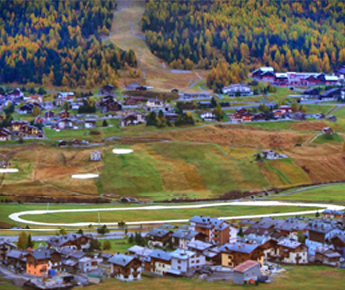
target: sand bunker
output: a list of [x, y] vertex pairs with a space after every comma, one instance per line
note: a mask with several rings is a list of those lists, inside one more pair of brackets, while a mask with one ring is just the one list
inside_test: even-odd
[[97, 174], [77, 174], [70, 176], [74, 179], [90, 179], [97, 178], [100, 176]]
[[8, 168], [6, 169], [0, 169], [0, 173], [15, 173], [19, 171], [18, 169], [12, 168]]
[[133, 150], [131, 149], [114, 149], [111, 151], [115, 154], [119, 154], [117, 155], [124, 154], [129, 154], [133, 152]]

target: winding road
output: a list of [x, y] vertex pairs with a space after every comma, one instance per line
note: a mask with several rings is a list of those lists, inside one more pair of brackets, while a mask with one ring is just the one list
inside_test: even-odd
[[[160, 206], [129, 207], [125, 208], [110, 208], [88, 209], [51, 210], [43, 210], [23, 211], [9, 215], [9, 218], [17, 222], [28, 224], [46, 226], [65, 226], [78, 227], [91, 225], [98, 225], [98, 223], [88, 221], [79, 223], [51, 223], [31, 221], [20, 217], [26, 215], [43, 215], [42, 218], [44, 221], [44, 215], [51, 213], [62, 213], [85, 212], [127, 211], [134, 210], [158, 210], [181, 209], [189, 209], [224, 206], [261, 206], [270, 207], [285, 206], [308, 207], [337, 210], [344, 210], [345, 206], [334, 205], [332, 204], [308, 203], [297, 203], [273, 201], [246, 201], [244, 202], [228, 202], [204, 204], [188, 205]], [[228, 220], [235, 219], [243, 219], [267, 217], [278, 217], [296, 215], [300, 215], [313, 214], [317, 212], [317, 210], [310, 210], [308, 211], [304, 211], [284, 213], [261, 214], [257, 215], [234, 216], [226, 217], [220, 217], [218, 218]], [[175, 220], [163, 220], [143, 221], [127, 222], [128, 225], [148, 224], [177, 223], [188, 222], [188, 219], [177, 219]], [[117, 222], [112, 222], [110, 223], [101, 223], [108, 226], [117, 225]]]

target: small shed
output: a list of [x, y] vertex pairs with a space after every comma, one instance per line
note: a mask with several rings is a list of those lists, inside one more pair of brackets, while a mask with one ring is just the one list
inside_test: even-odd
[[239, 284], [241, 285], [246, 283], [250, 283], [250, 281], [254, 281], [254, 282], [258, 280], [261, 274], [260, 269], [260, 262], [251, 260], [246, 260], [248, 261], [243, 262], [233, 269], [233, 280], [234, 284]]
[[90, 155], [90, 160], [93, 161], [100, 161], [101, 159], [101, 152], [96, 150], [97, 151], [92, 151]]
[[329, 127], [325, 127], [322, 129], [322, 133], [325, 134], [333, 135], [334, 133], [333, 129]]

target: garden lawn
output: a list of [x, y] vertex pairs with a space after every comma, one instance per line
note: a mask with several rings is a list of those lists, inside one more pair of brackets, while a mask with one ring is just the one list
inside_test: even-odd
[[42, 215], [34, 215], [20, 216], [24, 219], [29, 219], [27, 220], [49, 223], [68, 223], [88, 222], [98, 223], [98, 212], [100, 217], [100, 223], [114, 223], [122, 221], [127, 222], [172, 220], [177, 219], [185, 219], [187, 220], [196, 215], [216, 217], [243, 216], [248, 215], [295, 212], [313, 210], [317, 208], [286, 206], [273, 207], [253, 206], [214, 206], [216, 207], [200, 208], [164, 209], [156, 210], [152, 209], [144, 210], [116, 211], [92, 212], [50, 213]]
[[[322, 266], [291, 266], [291, 270], [283, 273], [275, 277], [272, 283], [266, 284], [260, 284], [259, 288], [262, 288], [266, 290], [274, 289], [287, 290], [294, 290], [298, 289], [309, 290], [318, 290], [341, 289], [343, 288], [345, 274], [345, 270]], [[184, 278], [157, 278], [153, 279], [145, 277], [144, 276], [142, 280], [129, 283], [124, 282], [114, 279], [105, 279], [101, 284], [93, 286], [93, 290], [121, 289], [125, 287], [128, 290], [142, 290], [146, 289], [155, 290], [167, 289], [202, 290], [207, 290], [250, 289], [257, 287], [250, 285], [233, 285], [232, 280], [212, 282], [205, 282], [205, 280]]]

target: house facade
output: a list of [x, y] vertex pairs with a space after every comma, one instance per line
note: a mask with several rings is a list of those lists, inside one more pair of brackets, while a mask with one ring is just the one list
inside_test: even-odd
[[112, 276], [117, 279], [124, 281], [129, 281], [140, 280], [141, 278], [141, 264], [140, 260], [133, 256], [124, 255], [124, 254], [117, 253], [107, 261], [111, 264], [111, 276]]
[[253, 283], [254, 285], [255, 281], [257, 281], [261, 274], [260, 270], [261, 266], [260, 262], [255, 261], [251, 260], [249, 260], [240, 264], [233, 269], [233, 280], [234, 284], [238, 284], [240, 285], [244, 284]]

